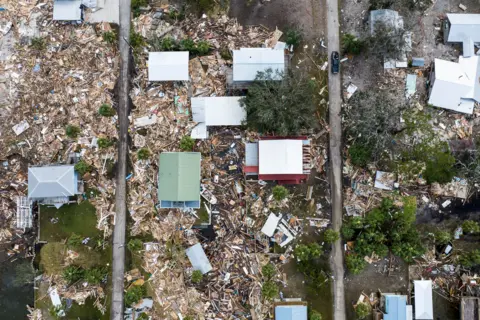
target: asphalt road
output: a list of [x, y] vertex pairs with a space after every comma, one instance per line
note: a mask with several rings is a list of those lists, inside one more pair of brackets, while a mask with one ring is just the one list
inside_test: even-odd
[[[329, 90], [329, 115], [330, 135], [329, 139], [330, 155], [330, 180], [332, 200], [332, 228], [339, 233], [342, 223], [343, 206], [342, 195], [342, 164], [341, 147], [342, 143], [341, 110], [341, 78], [340, 74], [330, 74], [328, 86]], [[346, 320], [345, 303], [344, 280], [344, 260], [342, 244], [341, 239], [334, 243], [330, 263], [334, 279], [334, 320]], [[334, 51], [340, 52], [339, 35], [339, 23], [338, 0], [327, 0], [327, 45], [329, 53], [329, 59], [331, 59], [331, 52]]]
[[126, 176], [128, 149], [128, 121], [129, 99], [129, 56], [130, 12], [131, 0], [120, 0], [120, 15], [119, 38], [120, 64], [120, 71], [118, 87], [118, 95], [119, 99], [117, 111], [119, 123], [118, 157], [116, 191], [115, 198], [116, 213], [113, 237], [112, 281], [113, 290], [112, 294], [111, 313], [110, 319], [115, 320], [123, 320], [124, 296], [125, 247], [126, 217], [127, 212], [126, 207]]

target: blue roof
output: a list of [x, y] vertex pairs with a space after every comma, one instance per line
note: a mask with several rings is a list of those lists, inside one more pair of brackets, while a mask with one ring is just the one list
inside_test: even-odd
[[307, 320], [307, 306], [299, 305], [280, 305], [275, 307], [275, 320]]
[[406, 318], [406, 296], [396, 295], [386, 295], [385, 309], [386, 313], [384, 316], [384, 320], [405, 320]]

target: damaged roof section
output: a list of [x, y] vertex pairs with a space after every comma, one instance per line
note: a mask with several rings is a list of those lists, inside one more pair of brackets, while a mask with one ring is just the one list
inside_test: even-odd
[[189, 80], [189, 51], [180, 51], [178, 52], [150, 52], [148, 62], [148, 81], [185, 81]]
[[272, 69], [274, 72], [274, 79], [276, 76], [276, 80], [281, 80], [276, 71], [284, 73], [285, 69], [285, 55], [284, 50], [277, 50], [269, 48], [242, 48], [239, 50], [233, 50], [233, 81], [254, 81], [258, 72], [263, 72], [268, 69]]
[[451, 43], [456, 43], [461, 42], [463, 47], [463, 57], [469, 57], [475, 55], [474, 48], [475, 43], [480, 43], [480, 14], [447, 14], [447, 18], [450, 24], [447, 41]]
[[198, 270], [202, 272], [202, 274], [206, 274], [207, 273], [213, 269], [200, 243], [198, 243], [194, 245], [185, 250], [190, 262], [192, 265], [194, 270]]
[[82, 8], [81, 10], [82, 0], [55, 0], [53, 8], [53, 20], [62, 21], [77, 21], [82, 19]]

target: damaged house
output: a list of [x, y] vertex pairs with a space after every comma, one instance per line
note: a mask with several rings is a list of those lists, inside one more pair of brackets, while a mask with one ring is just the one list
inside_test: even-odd
[[272, 238], [280, 247], [284, 247], [292, 241], [294, 240], [297, 234], [290, 226], [288, 222], [284, 219], [283, 219], [282, 215], [277, 216], [271, 212], [268, 218], [261, 230], [261, 232], [270, 238]]
[[83, 181], [80, 180], [78, 174], [75, 170], [73, 165], [61, 165], [55, 166], [32, 167], [28, 168], [28, 197], [30, 200], [49, 205], [53, 205], [58, 208], [65, 204], [70, 202], [70, 197], [83, 193]]
[[159, 157], [158, 190], [158, 199], [160, 208], [179, 208], [183, 209], [192, 208], [196, 209], [200, 208], [200, 172], [201, 154], [197, 152], [162, 152]]
[[463, 53], [463, 57], [470, 57], [475, 55], [475, 44], [480, 43], [480, 14], [447, 14], [447, 19], [445, 20], [444, 31], [444, 41], [447, 43], [462, 43]]
[[208, 127], [213, 126], [240, 126], [246, 118], [246, 113], [241, 104], [242, 97], [191, 97], [191, 104], [193, 121], [197, 123], [196, 127], [192, 129], [191, 137], [195, 139], [204, 139], [208, 138]]
[[310, 149], [310, 141], [304, 136], [299, 137], [262, 137], [258, 142], [250, 143], [246, 143], [245, 150], [246, 156], [244, 170], [245, 175], [249, 178], [256, 178], [267, 181], [276, 181], [281, 184], [299, 184], [307, 179], [312, 167]]
[[458, 63], [439, 59], [435, 59], [430, 77], [429, 99], [428, 103], [434, 106], [459, 112], [469, 114], [473, 113], [475, 102], [480, 103], [480, 84], [479, 80], [480, 74], [480, 56], [475, 56], [467, 57], [460, 56]]

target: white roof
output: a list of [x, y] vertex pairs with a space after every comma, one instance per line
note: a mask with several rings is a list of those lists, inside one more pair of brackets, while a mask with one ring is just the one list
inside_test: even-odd
[[240, 102], [243, 97], [192, 97], [191, 102], [193, 118], [193, 121], [198, 122], [204, 122], [208, 126], [237, 126], [242, 124], [242, 122], [246, 117], [246, 113]]
[[72, 196], [76, 194], [76, 187], [77, 179], [75, 178], [74, 165], [66, 165], [62, 166], [32, 167], [28, 168], [28, 198], [44, 198]]
[[478, 56], [474, 56], [466, 58], [460, 56], [458, 63], [437, 59], [435, 59], [434, 80], [429, 99], [429, 104], [439, 107], [465, 113], [472, 114], [474, 104], [473, 100], [480, 102], [480, 83], [478, 79], [480, 76], [480, 60]]
[[80, 7], [83, 2], [80, 0], [55, 0], [53, 8], [53, 20], [68, 21], [72, 21], [81, 20], [81, 15], [82, 11]]
[[274, 213], [270, 213], [270, 214], [267, 220], [261, 230], [261, 232], [268, 236], [268, 237], [272, 237], [281, 219], [281, 215], [280, 215], [277, 217]]
[[463, 42], [463, 56], [468, 57], [474, 55], [474, 43], [480, 42], [480, 14], [447, 14], [447, 18], [449, 19], [451, 25], [450, 30], [448, 36], [448, 42]]
[[420, 320], [433, 320], [433, 313], [432, 290], [432, 280], [419, 280], [414, 282], [415, 302], [415, 319]]
[[259, 174], [303, 174], [303, 147], [302, 149], [303, 141], [301, 140], [259, 140]]
[[200, 270], [203, 274], [207, 273], [212, 270], [212, 267], [200, 243], [198, 243], [186, 249], [186, 254], [188, 257], [192, 265], [194, 270]]
[[269, 48], [243, 48], [239, 50], [233, 50], [233, 81], [254, 81], [257, 75], [257, 72], [266, 70], [270, 68], [272, 69], [275, 75], [277, 70], [280, 72], [284, 72], [285, 68], [285, 56], [283, 50], [276, 50]]
[[148, 75], [149, 81], [185, 81], [189, 80], [189, 51], [180, 51], [176, 52], [149, 52], [148, 69]]

